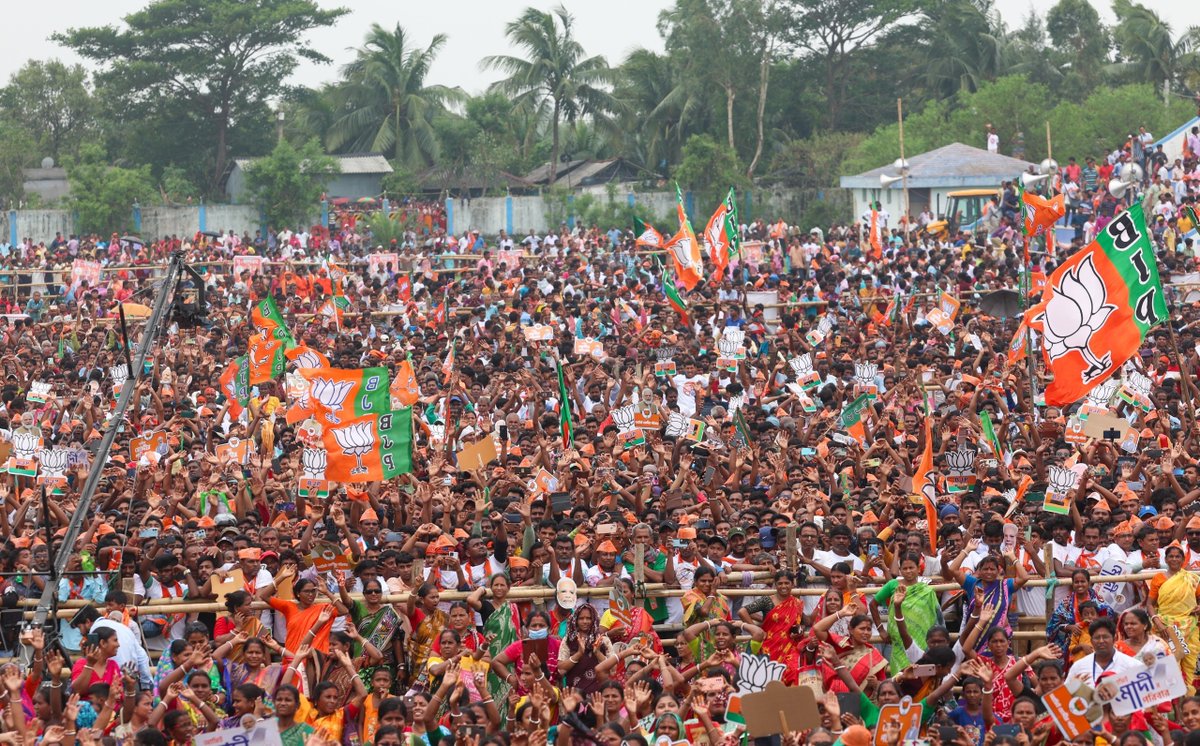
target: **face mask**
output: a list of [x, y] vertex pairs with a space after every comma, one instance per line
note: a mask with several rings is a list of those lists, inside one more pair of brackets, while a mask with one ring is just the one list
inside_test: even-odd
[[529, 639], [534, 640], [548, 639], [549, 629], [544, 627], [543, 629], [533, 630], [529, 630]]

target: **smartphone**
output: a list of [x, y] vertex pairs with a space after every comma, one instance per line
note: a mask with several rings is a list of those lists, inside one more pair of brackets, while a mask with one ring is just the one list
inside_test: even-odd
[[518, 513], [507, 513], [503, 516], [506, 523], [518, 524], [522, 522], [522, 516]]
[[596, 527], [596, 535], [610, 535], [616, 533], [616, 524], [602, 524]]
[[716, 471], [714, 466], [708, 465], [705, 470], [702, 479], [702, 484], [707, 484], [711, 482], [715, 475], [715, 471]]
[[138, 536], [143, 539], [156, 538], [159, 536], [159, 529], [156, 527], [148, 527], [140, 530]]
[[1163, 453], [1163, 449], [1159, 448], [1147, 448], [1144, 452], [1147, 457], [1151, 459], [1161, 459]]
[[804, 457], [810, 457], [816, 455], [816, 450], [812, 448], [806, 447], [802, 447], [800, 450], [800, 455]]
[[498, 426], [498, 432], [501, 440], [507, 442], [508, 440], [508, 428], [507, 424], [502, 422]]
[[868, 556], [873, 558], [879, 556], [881, 552], [881, 546], [878, 544], [867, 544], [867, 552]]
[[542, 666], [544, 666], [547, 660], [548, 650], [548, 638], [532, 639], [522, 639], [522, 659], [524, 663], [528, 663], [532, 655], [536, 655]]
[[958, 737], [958, 733], [956, 728], [952, 726], [938, 726], [939, 740], [944, 744], [952, 744]]
[[936, 671], [936, 666], [932, 664], [919, 664], [913, 666], [912, 669], [914, 676], [921, 677], [930, 677], [935, 675]]
[[840, 712], [843, 714], [850, 714], [857, 718], [861, 718], [861, 701], [859, 693], [855, 693], [845, 692], [836, 694]]
[[1022, 730], [1021, 726], [1017, 724], [997, 724], [992, 727], [994, 732], [997, 737], [1010, 737], [1017, 738], [1020, 734]]

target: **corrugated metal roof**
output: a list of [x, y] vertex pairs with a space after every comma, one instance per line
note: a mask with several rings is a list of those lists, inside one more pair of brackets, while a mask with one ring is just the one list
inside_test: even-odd
[[[545, 182], [549, 179], [550, 171], [550, 163], [546, 162], [537, 167], [523, 177], [525, 181], [535, 184]], [[587, 161], [583, 159], [577, 159], [565, 163], [560, 163], [555, 171], [555, 175], [556, 181], [563, 176]]]
[[[339, 161], [341, 174], [384, 174], [393, 172], [392, 168], [383, 154], [372, 153], [370, 154], [353, 154], [332, 156]], [[243, 170], [255, 159], [249, 158], [235, 158], [234, 163]]]
[[555, 186], [573, 186], [578, 185], [590, 177], [594, 176], [618, 161], [620, 159], [611, 159], [607, 160], [582, 162], [578, 167], [563, 173], [556, 174]]
[[[950, 186], [998, 186], [1001, 181], [1015, 178], [1035, 164], [1030, 162], [959, 143], [952, 144], [908, 158], [909, 164], [908, 187], [913, 188], [924, 188]], [[840, 177], [840, 185], [845, 188], [860, 188], [881, 189], [880, 176], [884, 174], [891, 176], [899, 175], [891, 163], [857, 175]], [[891, 188], [900, 188], [900, 182], [896, 182]]]

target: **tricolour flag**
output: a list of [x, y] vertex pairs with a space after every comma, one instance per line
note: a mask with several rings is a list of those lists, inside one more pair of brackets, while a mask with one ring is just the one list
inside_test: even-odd
[[572, 447], [573, 442], [573, 424], [571, 416], [571, 399], [564, 378], [561, 361], [556, 361], [557, 378], [559, 391], [559, 411], [560, 429], [564, 448]]
[[689, 323], [689, 319], [686, 302], [680, 295], [665, 265], [662, 267], [662, 284], [664, 293], [668, 301], [679, 315], [681, 322], [685, 325]]
[[390, 412], [389, 372], [384, 366], [364, 369], [308, 368], [300, 369], [299, 373], [309, 382], [309, 404], [313, 407], [313, 416], [327, 424], [337, 425], [370, 414]]
[[1025, 312], [1026, 324], [1042, 333], [1043, 355], [1054, 379], [1045, 391], [1046, 404], [1059, 407], [1079, 400], [1097, 385], [1112, 376], [1137, 351], [1147, 331], [1167, 320], [1167, 309], [1153, 250], [1141, 205], [1137, 203], [1112, 220], [1091, 244], [1070, 258], [1051, 273], [1042, 301]]
[[655, 228], [648, 223], [634, 216], [633, 221], [633, 228], [635, 236], [635, 244], [638, 246], [648, 247], [654, 249], [661, 249], [664, 245], [664, 238]]
[[412, 408], [367, 415], [324, 427], [322, 439], [327, 455], [324, 478], [329, 481], [347, 483], [380, 482], [412, 471]]
[[700, 248], [684, 207], [682, 194], [677, 184], [677, 212], [680, 226], [678, 231], [667, 243], [665, 247], [671, 255], [679, 284], [690, 291], [702, 280], [702, 260]]
[[249, 397], [249, 368], [247, 356], [240, 356], [229, 364], [219, 380], [221, 390], [223, 394], [229, 401], [229, 414], [232, 419], [236, 420], [248, 405]]

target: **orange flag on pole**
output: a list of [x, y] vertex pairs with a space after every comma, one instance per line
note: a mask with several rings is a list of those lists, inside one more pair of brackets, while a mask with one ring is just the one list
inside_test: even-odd
[[300, 369], [298, 373], [310, 382], [309, 400], [316, 418], [326, 424], [338, 425], [342, 422], [369, 414], [390, 412], [389, 374], [386, 368], [376, 367], [365, 369], [340, 369], [332, 368]]
[[676, 184], [677, 198], [677, 211], [680, 229], [667, 243], [665, 247], [671, 255], [679, 284], [691, 291], [702, 279], [702, 259], [700, 247], [685, 210], [681, 191]]
[[410, 357], [399, 362], [395, 374], [395, 379], [391, 385], [390, 390], [391, 395], [394, 400], [404, 406], [413, 406], [419, 399], [420, 393], [412, 363]]
[[925, 511], [931, 553], [935, 551], [937, 547], [938, 516], [937, 512], [935, 474], [933, 470], [933, 443], [931, 427], [931, 417], [927, 414], [925, 421], [925, 443], [921, 458], [913, 478], [914, 502], [922, 503]]
[[879, 220], [878, 210], [872, 206], [869, 230], [869, 242], [875, 258], [882, 258], [883, 246], [882, 247], [881, 227]]

